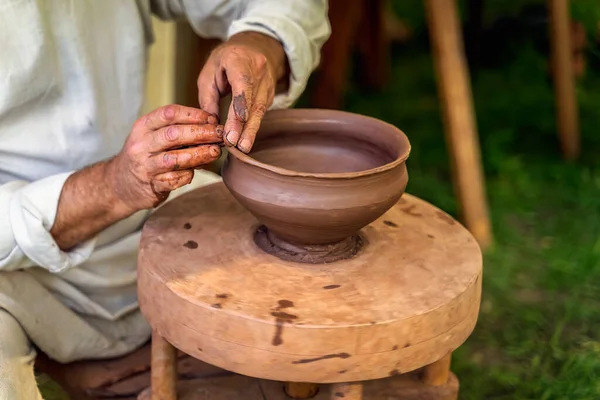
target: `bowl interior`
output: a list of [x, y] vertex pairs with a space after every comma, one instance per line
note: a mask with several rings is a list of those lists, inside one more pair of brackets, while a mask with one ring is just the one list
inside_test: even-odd
[[307, 175], [325, 178], [329, 177], [361, 175], [394, 166], [406, 159], [410, 151], [410, 145], [405, 135], [396, 127], [376, 119], [340, 111], [327, 110], [293, 109], [268, 112], [263, 121], [252, 150], [247, 156], [232, 148], [233, 155], [257, 166], [285, 175]]
[[377, 168], [391, 162], [395, 159], [387, 150], [368, 141], [316, 131], [308, 131], [300, 134], [283, 133], [268, 139], [259, 141], [250, 154], [256, 160], [262, 163], [281, 168], [306, 173], [340, 173], [357, 172]]

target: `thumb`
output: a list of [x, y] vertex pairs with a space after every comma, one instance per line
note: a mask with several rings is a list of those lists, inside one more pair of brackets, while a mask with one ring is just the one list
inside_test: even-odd
[[198, 90], [198, 97], [200, 108], [205, 111], [218, 117], [220, 112], [220, 97], [226, 93], [228, 86], [227, 82], [218, 82], [218, 80], [222, 80], [215, 75], [216, 69], [213, 65], [206, 65], [200, 74], [197, 82]]

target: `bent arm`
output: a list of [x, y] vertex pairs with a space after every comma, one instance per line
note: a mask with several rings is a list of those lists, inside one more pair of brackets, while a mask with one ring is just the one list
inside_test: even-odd
[[128, 216], [130, 212], [120, 207], [110, 196], [110, 191], [105, 190], [104, 173], [105, 163], [99, 163], [76, 172], [70, 172], [52, 176], [33, 182], [13, 181], [0, 185], [0, 270], [13, 270], [36, 266], [45, 268], [52, 272], [60, 272], [80, 264], [87, 260], [94, 250], [97, 234], [101, 231], [119, 220]]
[[320, 62], [320, 50], [330, 34], [330, 27], [327, 15], [328, 11], [328, 0], [159, 0], [152, 0], [152, 9], [160, 18], [169, 19], [185, 16], [199, 36], [226, 40], [240, 32], [257, 32], [271, 37], [282, 43], [289, 63], [290, 77], [287, 91], [277, 94], [271, 108], [288, 108], [295, 102], [304, 90], [311, 74]]
[[48, 177], [35, 182], [19, 181], [11, 181], [0, 186], [0, 270], [15, 270], [39, 265], [53, 272], [59, 272], [71, 266], [79, 264], [90, 256], [94, 246], [94, 240], [84, 242], [67, 252], [60, 249], [50, 232], [56, 218], [60, 195], [65, 182], [72, 173], [65, 173]]
[[135, 210], [129, 209], [119, 201], [113, 190], [113, 185], [107, 178], [114, 175], [109, 169], [114, 168], [110, 160], [97, 163], [85, 168], [69, 176], [63, 186], [57, 207], [56, 216], [50, 231], [51, 235], [61, 250], [69, 250], [81, 242], [90, 239], [111, 225], [133, 214]]

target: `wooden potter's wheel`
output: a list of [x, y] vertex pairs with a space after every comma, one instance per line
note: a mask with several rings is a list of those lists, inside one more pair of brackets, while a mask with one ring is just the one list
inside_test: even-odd
[[[398, 204], [361, 232], [366, 243], [357, 256], [330, 264], [311, 265], [284, 261], [259, 249], [252, 239], [259, 224], [231, 195], [221, 182], [188, 193], [168, 203], [153, 214], [143, 230], [139, 259], [139, 300], [142, 311], [156, 332], [183, 352], [215, 366], [262, 381], [234, 375], [205, 381], [213, 399], [284, 399], [279, 381], [326, 383], [349, 382], [399, 377], [365, 384], [365, 399], [397, 399], [389, 394], [396, 382], [410, 382], [411, 375], [398, 376], [438, 361], [461, 345], [471, 333], [476, 323], [480, 302], [482, 262], [480, 250], [470, 233], [442, 211], [410, 195], [404, 195]], [[444, 390], [456, 391], [457, 381], [452, 375]], [[274, 384], [279, 397], [269, 397], [264, 393]], [[456, 397], [413, 397], [437, 399]], [[380, 383], [378, 390], [368, 388]], [[215, 390], [224, 394], [215, 398]]]

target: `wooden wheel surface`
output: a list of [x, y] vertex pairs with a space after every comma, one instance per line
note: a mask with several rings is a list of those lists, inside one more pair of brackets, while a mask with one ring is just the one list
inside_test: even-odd
[[406, 195], [389, 211], [362, 231], [365, 245], [356, 257], [328, 264], [312, 265], [283, 261], [260, 250], [253, 241], [253, 234], [259, 224], [253, 216], [238, 204], [221, 182], [181, 196], [159, 209], [147, 222], [142, 235], [138, 266], [140, 307], [152, 326], [171, 343], [182, 351], [210, 364], [245, 375], [269, 380], [324, 383], [360, 381], [393, 376], [420, 368], [441, 358], [461, 345], [471, 333], [476, 323], [480, 302], [482, 261], [480, 249], [471, 234], [447, 214], [414, 196]]

